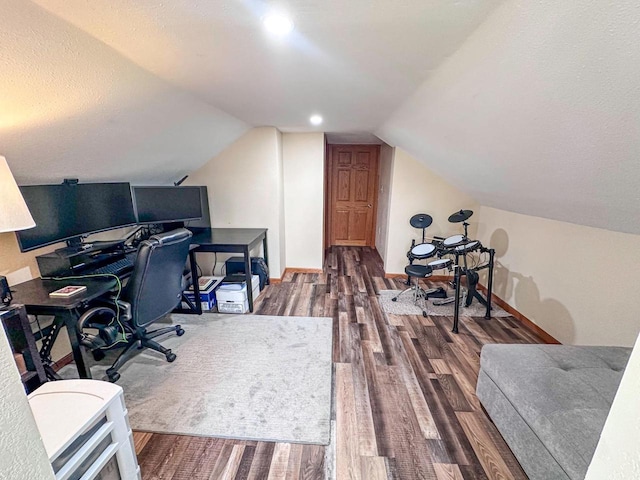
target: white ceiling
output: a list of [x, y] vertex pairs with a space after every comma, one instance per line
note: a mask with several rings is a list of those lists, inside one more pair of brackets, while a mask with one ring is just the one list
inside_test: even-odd
[[364, 145], [368, 144], [375, 145], [379, 145], [383, 143], [382, 140], [372, 133], [364, 132], [326, 132], [326, 141], [330, 144], [350, 144], [354, 145], [357, 144]]
[[[501, 0], [401, 0], [277, 0], [273, 1], [241, 0], [196, 1], [192, 0], [34, 0], [41, 6], [103, 42], [136, 64], [163, 79], [192, 92], [209, 103], [254, 126], [275, 126], [284, 131], [313, 130], [307, 120], [312, 113], [319, 113], [325, 118], [321, 131], [371, 131], [380, 125], [405, 98], [414, 91], [443, 60], [454, 52]], [[271, 10], [288, 12], [295, 25], [293, 33], [285, 39], [275, 38], [265, 31], [260, 19]]]
[[532, 215], [640, 235], [640, 4], [637, 0], [597, 1], [539, 1], [521, 0], [505, 2], [375, 133], [389, 144], [401, 146], [484, 205]]
[[139, 183], [169, 183], [194, 170], [219, 153], [249, 128], [247, 124], [139, 67], [99, 41], [29, 2], [22, 0], [0, 0], [0, 60], [0, 149], [20, 184], [56, 182], [68, 177], [83, 180], [126, 180]]
[[[49, 182], [67, 177], [147, 183], [170, 182], [202, 166], [253, 126], [270, 125], [285, 131], [326, 131], [335, 142], [378, 143], [378, 138], [403, 148], [484, 205], [538, 216], [640, 234], [640, 47], [640, 2], [633, 0], [604, 1], [554, 0], [308, 0], [263, 2], [255, 0], [0, 0], [0, 153], [5, 155], [20, 183]], [[294, 34], [283, 40], [266, 35], [259, 20], [271, 8], [289, 12], [295, 24]], [[309, 127], [308, 118], [314, 112], [324, 116], [322, 127]]]

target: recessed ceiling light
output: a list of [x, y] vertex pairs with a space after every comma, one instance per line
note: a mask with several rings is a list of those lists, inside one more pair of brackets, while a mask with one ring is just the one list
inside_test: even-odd
[[292, 31], [293, 27], [293, 22], [287, 17], [283, 15], [277, 14], [272, 14], [264, 17], [263, 19], [263, 23], [266, 29], [271, 33], [280, 36], [286, 35]]
[[323, 118], [319, 115], [312, 115], [309, 120], [311, 124], [316, 126], [321, 124], [323, 122]]

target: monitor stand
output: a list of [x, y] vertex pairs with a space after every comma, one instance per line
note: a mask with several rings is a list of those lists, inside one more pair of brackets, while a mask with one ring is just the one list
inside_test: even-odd
[[174, 222], [170, 223], [165, 223], [161, 224], [162, 226], [163, 232], [168, 232], [176, 229], [183, 228], [185, 226], [184, 222]]
[[88, 249], [92, 248], [93, 244], [88, 244], [82, 243], [85, 237], [81, 236], [77, 236], [66, 240], [67, 248], [59, 250], [64, 250], [68, 252], [81, 252]]
[[168, 232], [180, 228], [184, 228], [184, 222], [174, 222], [170, 223], [162, 223], [141, 225], [129, 234], [124, 240], [133, 247], [137, 247], [141, 241], [146, 240], [155, 234]]

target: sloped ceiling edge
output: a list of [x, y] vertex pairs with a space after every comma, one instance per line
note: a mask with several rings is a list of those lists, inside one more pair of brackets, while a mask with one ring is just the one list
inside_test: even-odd
[[127, 180], [136, 183], [169, 183], [206, 163], [250, 128], [247, 124], [144, 70], [99, 41], [29, 2], [2, 0], [3, 27], [0, 31], [0, 56], [7, 60], [0, 71], [0, 152], [6, 157], [19, 184], [58, 182], [64, 178], [78, 178], [82, 181], [99, 180]]
[[415, 156], [431, 169], [487, 206], [546, 218], [640, 235], [640, 121], [640, 51], [637, 47], [637, 26], [640, 21], [640, 3], [625, 0], [618, 2], [507, 2], [497, 9], [487, 20], [375, 133], [387, 143], [400, 146]]

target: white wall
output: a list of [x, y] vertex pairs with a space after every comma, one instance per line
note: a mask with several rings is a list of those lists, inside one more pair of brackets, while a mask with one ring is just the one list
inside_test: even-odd
[[323, 269], [323, 225], [324, 203], [323, 199], [325, 146], [323, 133], [282, 133], [283, 152], [285, 236], [287, 268]]
[[[385, 273], [390, 274], [403, 273], [407, 262], [406, 254], [413, 238], [420, 244], [422, 230], [414, 229], [409, 223], [410, 218], [417, 213], [427, 213], [433, 217], [433, 223], [426, 231], [426, 236], [447, 236], [463, 233], [461, 224], [450, 224], [447, 219], [454, 212], [461, 209], [477, 210], [476, 202], [470, 197], [448, 183], [430, 170], [403, 149], [396, 147], [393, 161], [391, 193], [389, 207], [387, 254], [385, 260]], [[470, 237], [474, 237], [476, 217], [470, 219], [471, 226], [469, 232]]]
[[637, 440], [640, 436], [640, 416], [638, 412], [638, 400], [640, 396], [640, 337], [638, 337], [602, 432], [594, 455], [584, 480], [627, 480], [640, 478], [640, 444]]
[[379, 168], [378, 197], [375, 244], [378, 252], [385, 262], [387, 258], [387, 243], [389, 228], [389, 208], [391, 196], [393, 160], [395, 152], [394, 148], [386, 144], [382, 144], [380, 149]]
[[11, 351], [4, 329], [0, 327], [0, 390], [2, 394], [0, 398], [0, 479], [31, 479], [46, 480], [55, 478], [26, 397]]
[[[273, 127], [253, 128], [220, 154], [205, 165], [191, 174], [186, 183], [188, 185], [207, 185], [212, 227], [267, 228], [269, 255], [270, 276], [274, 278], [280, 277], [286, 265], [284, 249], [284, 241], [282, 169], [282, 146], [281, 133]], [[210, 272], [213, 260], [213, 254], [198, 254], [198, 261], [205, 272]], [[218, 262], [225, 257], [218, 254]]]
[[276, 149], [276, 157], [275, 162], [277, 170], [277, 182], [274, 186], [277, 198], [278, 226], [278, 234], [277, 238], [279, 251], [279, 264], [276, 270], [271, 269], [271, 260], [270, 262], [270, 278], [278, 278], [271, 273], [273, 271], [281, 273], [277, 277], [281, 277], [287, 265], [286, 254], [285, 210], [284, 195], [284, 176], [283, 153], [283, 145], [282, 134], [279, 130], [272, 127], [275, 131]]
[[609, 345], [630, 346], [640, 330], [640, 305], [637, 300], [638, 295], [637, 280], [640, 262], [640, 236], [610, 231], [514, 213], [483, 206], [474, 217], [478, 222], [478, 236], [485, 246], [496, 248], [494, 292], [527, 317], [561, 342], [569, 344]]

